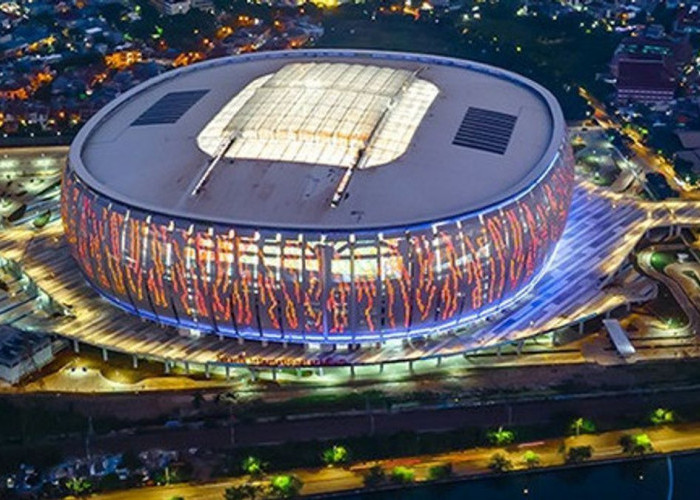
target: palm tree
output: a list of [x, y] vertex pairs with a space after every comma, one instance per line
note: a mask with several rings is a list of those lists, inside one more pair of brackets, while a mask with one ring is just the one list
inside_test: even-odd
[[372, 466], [364, 475], [363, 480], [364, 486], [368, 488], [373, 488], [378, 486], [382, 484], [386, 479], [386, 474], [383, 468], [379, 465]]
[[620, 444], [625, 452], [634, 455], [644, 455], [645, 453], [653, 451], [653, 444], [648, 435], [643, 433], [639, 434], [631, 435], [625, 435], [620, 438]]
[[671, 410], [663, 408], [656, 408], [651, 414], [649, 418], [650, 422], [654, 425], [661, 425], [674, 423], [676, 419], [675, 417], [675, 413]]
[[524, 454], [522, 460], [528, 468], [533, 468], [537, 467], [541, 464], [541, 460], [540, 455], [531, 450], [527, 450]]
[[73, 477], [68, 480], [65, 485], [69, 492], [74, 495], [80, 497], [87, 495], [87, 494], [92, 487], [92, 485], [87, 479], [83, 478]]
[[503, 473], [508, 471], [512, 469], [513, 465], [510, 459], [506, 457], [503, 453], [495, 453], [491, 458], [488, 467], [493, 471], [499, 473]]
[[515, 439], [515, 435], [513, 431], [505, 429], [501, 426], [497, 430], [488, 432], [487, 437], [490, 443], [499, 446], [504, 446], [512, 443]]
[[242, 461], [241, 467], [245, 473], [250, 475], [252, 477], [258, 478], [262, 476], [265, 472], [266, 464], [262, 460], [257, 457], [249, 456]]
[[270, 482], [270, 492], [273, 498], [293, 498], [299, 495], [303, 486], [303, 481], [295, 475], [287, 474], [283, 475], [274, 476]]
[[568, 452], [566, 456], [566, 463], [573, 464], [577, 464], [585, 461], [591, 458], [593, 451], [593, 447], [589, 445], [587, 446], [577, 446], [569, 448]]
[[227, 488], [224, 493], [224, 500], [256, 500], [263, 492], [263, 488], [258, 485], [247, 483]]
[[323, 463], [329, 466], [335, 466], [347, 463], [349, 459], [349, 453], [346, 447], [339, 445], [335, 445], [323, 451], [322, 455], [322, 459]]
[[582, 433], [591, 433], [595, 432], [595, 424], [590, 420], [583, 417], [578, 417], [572, 421], [570, 428], [577, 437]]

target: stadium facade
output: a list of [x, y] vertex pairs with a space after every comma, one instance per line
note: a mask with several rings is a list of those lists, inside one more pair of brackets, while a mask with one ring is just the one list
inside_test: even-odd
[[560, 108], [549, 92], [519, 75], [472, 62], [432, 56], [379, 52], [314, 50], [255, 54], [209, 61], [167, 73], [130, 90], [96, 115], [81, 131], [72, 146], [62, 188], [62, 216], [70, 249], [89, 283], [107, 299], [134, 314], [176, 327], [259, 340], [312, 343], [369, 343], [421, 336], [491, 315], [521, 299], [546, 268], [566, 223], [573, 185], [573, 161]]

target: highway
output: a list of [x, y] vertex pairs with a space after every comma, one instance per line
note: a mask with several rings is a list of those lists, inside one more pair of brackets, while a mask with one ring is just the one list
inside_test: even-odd
[[[605, 395], [598, 390], [588, 395], [550, 395], [524, 401], [510, 400], [506, 402], [489, 401], [471, 402], [465, 407], [438, 407], [390, 412], [373, 409], [372, 418], [365, 412], [324, 414], [317, 417], [276, 419], [254, 422], [240, 422], [235, 425], [235, 446], [269, 445], [292, 441], [307, 441], [319, 439], [338, 440], [348, 437], [366, 435], [373, 431], [377, 434], [391, 434], [401, 431], [430, 432], [445, 431], [470, 426], [486, 428], [500, 426], [523, 426], [561, 421], [561, 415], [584, 415], [601, 425], [614, 421], [621, 415], [645, 415], [655, 407], [671, 407], [681, 414], [691, 414], [700, 404], [700, 386], [685, 389], [659, 388], [653, 391], [635, 392], [634, 387]], [[231, 446], [228, 419], [207, 421], [207, 425], [167, 429], [157, 426], [136, 428], [92, 437], [90, 448], [92, 453], [118, 453], [130, 450], [139, 451], [164, 448], [185, 451], [191, 449], [221, 449]], [[80, 456], [85, 453], [84, 438], [75, 435], [27, 444], [34, 449], [45, 447], [60, 447], [63, 454]], [[0, 446], [0, 451], [13, 453], [22, 449], [21, 445]]]
[[609, 115], [604, 104], [591, 95], [585, 89], [580, 88], [579, 93], [588, 103], [594, 110], [593, 118], [603, 129], [612, 129], [627, 136], [632, 141], [630, 148], [634, 155], [633, 161], [643, 166], [650, 172], [656, 172], [662, 174], [671, 187], [680, 193], [685, 197], [696, 199], [700, 198], [700, 193], [693, 190], [685, 183], [683, 179], [677, 177], [672, 164], [668, 162], [665, 158], [659, 155], [641, 141], [641, 137], [632, 130], [626, 130], [624, 131], [619, 121], [614, 117]]

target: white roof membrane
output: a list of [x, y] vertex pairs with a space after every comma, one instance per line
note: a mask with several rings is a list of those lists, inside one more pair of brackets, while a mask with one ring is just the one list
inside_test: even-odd
[[[127, 91], [95, 115], [81, 130], [71, 149], [70, 162], [77, 174], [97, 192], [125, 205], [166, 216], [256, 228], [327, 231], [396, 228], [440, 220], [499, 204], [526, 190], [547, 171], [565, 134], [564, 122], [557, 102], [545, 89], [518, 75], [474, 62], [412, 54], [334, 50], [306, 50], [289, 52], [266, 52], [208, 61], [166, 73]], [[468, 109], [477, 108], [516, 117], [503, 153], [452, 144]], [[148, 108], [170, 93], [188, 91], [207, 92], [173, 122], [131, 126]], [[342, 201], [335, 207], [331, 202], [341, 187]], [[225, 153], [212, 169], [213, 152]], [[347, 172], [352, 172], [351, 181], [343, 185]], [[202, 190], [194, 189], [203, 178]]]

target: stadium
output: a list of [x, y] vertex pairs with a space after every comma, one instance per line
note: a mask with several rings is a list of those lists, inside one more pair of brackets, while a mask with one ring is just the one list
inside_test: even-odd
[[545, 271], [565, 226], [572, 196], [573, 162], [562, 113], [554, 97], [539, 85], [516, 74], [474, 62], [416, 54], [338, 50], [303, 50], [242, 55], [200, 63], [163, 74], [126, 92], [94, 116], [72, 143], [62, 186], [62, 218], [71, 253], [88, 281], [105, 299], [138, 316], [186, 330], [255, 340], [312, 344], [368, 344], [445, 332], [516, 305]]

